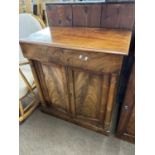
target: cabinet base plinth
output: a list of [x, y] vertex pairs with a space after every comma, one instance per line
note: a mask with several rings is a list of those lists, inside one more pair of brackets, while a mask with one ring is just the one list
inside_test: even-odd
[[102, 134], [108, 136], [110, 135], [109, 131], [106, 131], [102, 128], [97, 127], [89, 123], [82, 122], [75, 118], [73, 118], [67, 114], [63, 113], [61, 113], [58, 111], [54, 109], [47, 107], [48, 108], [42, 107], [41, 106], [41, 111], [48, 114], [53, 116], [57, 118], [64, 119], [62, 120], [68, 121], [75, 124], [80, 126], [94, 131]]

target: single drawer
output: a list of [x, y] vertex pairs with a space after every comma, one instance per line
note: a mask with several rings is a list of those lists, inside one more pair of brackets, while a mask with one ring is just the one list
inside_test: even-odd
[[23, 50], [23, 53], [26, 58], [40, 61], [44, 63], [48, 63], [53, 62], [68, 66], [80, 68], [96, 72], [111, 73], [118, 73], [120, 70], [122, 64], [123, 56], [119, 55], [111, 54], [106, 54], [97, 52], [89, 51], [74, 50], [68, 49], [64, 49], [55, 47], [51, 47], [46, 45], [42, 45], [26, 44], [25, 43], [21, 45]]

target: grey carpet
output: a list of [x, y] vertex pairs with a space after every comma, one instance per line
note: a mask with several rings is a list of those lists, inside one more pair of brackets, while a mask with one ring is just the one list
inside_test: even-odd
[[43, 113], [38, 109], [24, 122], [24, 123], [20, 125], [19, 136], [20, 145], [19, 154], [22, 155], [134, 155], [135, 150], [135, 146], [134, 145], [124, 141], [118, 139], [113, 137], [109, 137], [105, 136], [84, 128], [78, 126], [73, 124], [51, 116]]

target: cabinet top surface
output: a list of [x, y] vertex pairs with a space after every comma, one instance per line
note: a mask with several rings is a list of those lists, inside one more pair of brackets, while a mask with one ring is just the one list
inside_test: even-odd
[[70, 49], [81, 50], [105, 53], [114, 54], [128, 55], [129, 48], [131, 37], [131, 31], [123, 30], [110, 29], [100, 28], [92, 28], [62, 27], [53, 27], [49, 28], [49, 27], [42, 30], [32, 34], [27, 38], [23, 39], [20, 40], [20, 43], [24, 43], [41, 44], [54, 47], [65, 48]]

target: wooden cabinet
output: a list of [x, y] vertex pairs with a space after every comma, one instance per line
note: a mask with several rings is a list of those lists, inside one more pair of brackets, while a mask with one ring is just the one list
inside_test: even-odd
[[124, 139], [128, 141], [134, 142], [135, 138], [135, 65], [133, 65], [132, 70], [127, 87], [127, 89], [125, 95], [124, 101], [121, 109], [121, 113], [118, 127], [117, 132], [117, 136], [120, 138]]
[[117, 68], [117, 73], [112, 73], [96, 72], [92, 70], [86, 70], [85, 67], [81, 68], [75, 68], [71, 66], [65, 66], [58, 63], [54, 63], [52, 62], [48, 63], [31, 60], [37, 68], [35, 68], [38, 73], [37, 73], [40, 80], [40, 85], [44, 95], [47, 107], [43, 108], [43, 111], [48, 112], [55, 115], [59, 117], [66, 118], [70, 120], [75, 121], [75, 123], [81, 123], [88, 126], [88, 127], [93, 129], [104, 133], [109, 132], [110, 125], [115, 96], [116, 94], [117, 84], [120, 68], [121, 67]]
[[131, 41], [131, 31], [123, 30], [104, 29], [96, 28], [78, 28], [56, 27], [48, 28], [33, 34], [26, 39], [20, 41], [20, 43], [24, 56], [30, 60], [31, 66], [40, 95], [42, 106], [42, 110], [47, 113], [66, 120], [101, 133], [108, 134], [110, 130], [112, 114], [114, 107], [118, 81], [124, 55], [128, 54], [130, 39]]

